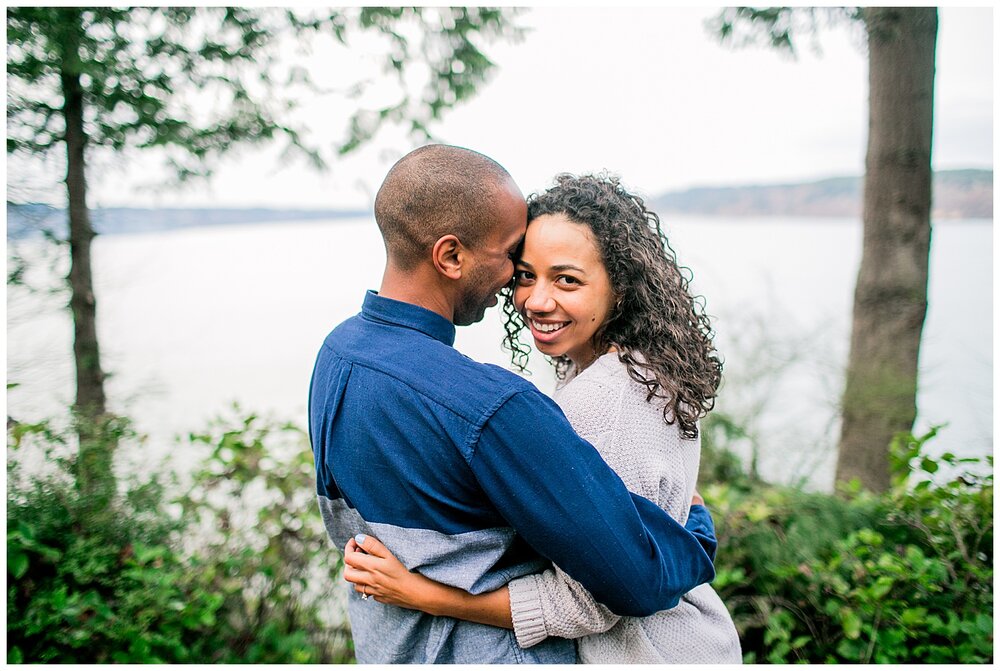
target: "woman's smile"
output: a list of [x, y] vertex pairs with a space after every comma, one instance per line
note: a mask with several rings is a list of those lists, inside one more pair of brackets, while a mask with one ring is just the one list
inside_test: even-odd
[[545, 322], [538, 320], [529, 317], [529, 322], [532, 330], [539, 332], [544, 335], [551, 335], [558, 331], [560, 331], [570, 323], [569, 321], [557, 322]]

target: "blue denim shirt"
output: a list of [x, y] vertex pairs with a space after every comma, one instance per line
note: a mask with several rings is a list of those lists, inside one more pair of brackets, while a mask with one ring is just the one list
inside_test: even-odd
[[[317, 359], [310, 388], [309, 427], [316, 465], [318, 501], [332, 542], [340, 549], [357, 532], [377, 536], [409, 569], [476, 594], [491, 591], [522, 575], [543, 570], [551, 559], [617, 614], [642, 616], [675, 606], [682, 594], [714, 577], [715, 536], [707, 511], [696, 505], [685, 529], [649, 500], [630, 493], [591, 445], [576, 435], [558, 406], [527, 381], [499, 367], [475, 362], [454, 349], [455, 326], [435, 312], [368, 292], [361, 313], [338, 326], [327, 337]], [[576, 654], [572, 642], [552, 637], [529, 649], [519, 648], [511, 631], [381, 604], [350, 591], [348, 611], [359, 663], [573, 663]]]

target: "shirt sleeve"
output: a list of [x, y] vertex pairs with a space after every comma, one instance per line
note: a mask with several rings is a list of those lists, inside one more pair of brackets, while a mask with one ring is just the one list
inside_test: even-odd
[[641, 617], [675, 606], [683, 594], [714, 578], [714, 566], [701, 536], [691, 533], [648, 499], [631, 493], [590, 443], [578, 437], [555, 402], [537, 391], [521, 391], [509, 397], [483, 425], [468, 462], [483, 489], [506, 521], [538, 552], [561, 569], [615, 614]]
[[704, 505], [696, 504], [691, 506], [688, 518], [685, 526], [692, 534], [696, 536], [709, 557], [714, 562], [717, 549], [717, 538], [715, 532], [713, 520], [707, 508]]
[[[605, 606], [601, 604], [578, 582], [574, 580], [557, 566], [540, 573], [524, 576], [508, 583], [514, 632], [519, 645], [523, 648], [528, 648], [551, 636], [573, 639], [606, 631], [614, 626], [620, 618]], [[714, 559], [715, 537], [711, 518], [705, 506], [692, 506], [685, 528], [705, 540], [701, 543], [707, 552], [706, 541], [711, 544], [711, 554]]]

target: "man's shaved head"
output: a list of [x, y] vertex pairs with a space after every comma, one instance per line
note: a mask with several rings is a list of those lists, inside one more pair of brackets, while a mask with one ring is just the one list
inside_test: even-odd
[[398, 161], [390, 170], [376, 196], [374, 210], [390, 259], [403, 270], [410, 270], [422, 259], [427, 257], [435, 242], [444, 235], [453, 234], [468, 248], [475, 249], [496, 225], [498, 196], [514, 182], [508, 172], [489, 157], [468, 149], [446, 145], [427, 145], [411, 152]]

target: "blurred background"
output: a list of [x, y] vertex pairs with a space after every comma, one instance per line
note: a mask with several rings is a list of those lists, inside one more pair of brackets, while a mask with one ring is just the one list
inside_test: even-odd
[[[532, 8], [491, 12], [427, 8], [415, 15], [399, 9], [278, 11], [111, 10], [73, 15], [88, 28], [79, 48], [103, 66], [127, 62], [125, 70], [83, 69], [86, 202], [94, 231], [91, 255], [100, 359], [109, 412], [132, 421], [113, 459], [121, 480], [176, 471], [182, 488], [197, 480], [206, 454], [217, 460], [216, 478], [236, 472], [212, 418], [258, 416], [305, 429], [308, 384], [314, 357], [330, 328], [359, 310], [364, 292], [380, 284], [385, 252], [371, 213], [373, 197], [390, 165], [419, 144], [436, 141], [474, 148], [506, 166], [525, 194], [545, 189], [557, 173], [612, 172], [654, 206], [713, 321], [726, 371], [707, 442], [735, 458], [729, 466], [756, 480], [804, 493], [833, 493], [854, 294], [862, 252], [862, 193], [869, 120], [868, 50], [864, 22], [836, 9], [782, 16], [776, 26], [794, 37], [794, 47], [720, 38], [725, 25], [721, 8]], [[915, 436], [939, 427], [927, 446], [923, 477], [946, 483], [974, 459], [973, 472], [992, 474], [993, 424], [993, 9], [944, 7], [938, 11], [933, 110], [933, 202], [927, 314], [920, 343]], [[77, 397], [68, 275], [67, 154], [59, 113], [66, 97], [53, 64], [60, 32], [41, 38], [36, 26], [58, 27], [66, 16], [8, 13], [7, 298], [8, 461], [28, 473], [44, 473], [55, 459], [52, 451], [22, 447], [24, 436], [68, 429]], [[498, 309], [480, 324], [459, 330], [456, 347], [476, 360], [508, 365]], [[549, 364], [535, 354], [529, 378], [548, 394], [555, 386]], [[774, 620], [758, 608], [739, 627], [750, 639]], [[163, 65], [170, 38], [185, 46], [187, 61]], [[855, 642], [853, 619], [836, 616], [838, 632]], [[126, 647], [117, 661], [150, 661]], [[36, 57], [51, 70], [28, 67]]]
[[[610, 171], [657, 206], [670, 238], [715, 319], [719, 349], [726, 361], [726, 384], [718, 406], [753, 422], [763, 471], [769, 478], [830, 488], [854, 285], [860, 260], [860, 180], [804, 186], [828, 178], [862, 176], [867, 132], [867, 73], [863, 30], [840, 24], [803, 37], [797, 59], [768, 48], [733, 49], [720, 45], [709, 24], [719, 10], [674, 8], [576, 9], [538, 7], [518, 13], [511, 23], [523, 29], [520, 38], [494, 41], [486, 53], [497, 66], [473, 97], [427, 126], [435, 140], [475, 148], [507, 166], [526, 194], [546, 188], [557, 173]], [[378, 287], [385, 255], [370, 213], [375, 192], [392, 163], [419, 143], [399, 124], [382, 128], [367, 144], [316, 172], [303, 160], [281, 159], [282, 146], [242, 147], [219, 160], [212, 179], [172, 189], [160, 149], [91, 152], [89, 182], [95, 229], [94, 266], [100, 337], [112, 404], [162, 444], [235, 402], [304, 423], [306, 391], [313, 358], [328, 329], [358, 311], [364, 290]], [[980, 169], [958, 184], [936, 182], [929, 310], [923, 339], [919, 411], [922, 425], [948, 423], [937, 444], [952, 451], [984, 455], [992, 450], [992, 11], [944, 7], [941, 12], [937, 63], [933, 167], [947, 179], [958, 169]], [[20, 386], [8, 394], [9, 415], [30, 420], [69, 406], [73, 398], [72, 333], [64, 299], [8, 290], [8, 378]], [[328, 151], [343, 141], [356, 106], [392, 97], [391, 83], [375, 81], [359, 102], [343, 94], [366, 77], [379, 78], [384, 54], [344, 48], [333, 40], [316, 39], [309, 55], [288, 39], [280, 56], [309, 69], [323, 91], [299, 100], [294, 116], [316, 146]], [[42, 202], [61, 208], [64, 157], [8, 158], [8, 202]], [[505, 364], [497, 310], [482, 324], [460, 331], [458, 347], [476, 359]], [[46, 286], [66, 274], [65, 256], [39, 239], [10, 242], [28, 260], [42, 253], [46, 261], [29, 263], [31, 282]], [[769, 192], [699, 193], [697, 187], [742, 187], [802, 184]], [[228, 212], [223, 225], [212, 225], [214, 208], [271, 208], [286, 213]], [[549, 391], [555, 382], [540, 359], [532, 381]], [[121, 210], [116, 208], [185, 208], [186, 212]], [[59, 229], [61, 215], [49, 213], [46, 225]], [[420, 86], [420, 71], [406, 85]]]

